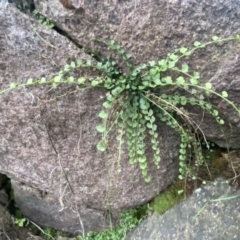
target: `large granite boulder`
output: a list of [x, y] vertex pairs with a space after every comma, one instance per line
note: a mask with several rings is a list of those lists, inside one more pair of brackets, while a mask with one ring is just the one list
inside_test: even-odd
[[[160, 171], [156, 171], [149, 155], [149, 173], [153, 176], [150, 184], [145, 183], [137, 166], [128, 165], [126, 151], [122, 157], [121, 162], [116, 162], [117, 156], [113, 134], [110, 143], [107, 162], [95, 147], [101, 137], [94, 128], [100, 122], [98, 116], [105, 93], [103, 90], [88, 90], [83, 92], [75, 86], [69, 85], [56, 88], [41, 86], [21, 89], [1, 96], [0, 114], [0, 172], [6, 174], [15, 181], [16, 198], [26, 216], [45, 226], [52, 226], [69, 232], [94, 230], [99, 231], [109, 227], [107, 218], [110, 207], [113, 222], [117, 221], [120, 210], [134, 207], [150, 200], [170, 184], [177, 175], [178, 136], [166, 126], [160, 123], [162, 158]], [[134, 0], [122, 1], [80, 1], [82, 5], [77, 10], [66, 10], [58, 0], [34, 0], [35, 8], [55, 23], [55, 30], [48, 30], [9, 5], [4, 1], [0, 1], [0, 30], [2, 34], [0, 38], [0, 89], [4, 89], [12, 82], [24, 82], [30, 77], [36, 79], [43, 77], [50, 78], [55, 74], [67, 63], [78, 58], [95, 61], [79, 47], [84, 46], [89, 52], [96, 53], [100, 58], [109, 55], [109, 50], [91, 39], [116, 40], [131, 54], [133, 63], [138, 64], [153, 60], [159, 60], [182, 45], [189, 46], [196, 40], [201, 42], [208, 41], [214, 34], [223, 37], [235, 35], [240, 32], [240, 7], [237, 0], [224, 1], [220, 0], [204, 1], [191, 0], [173, 1], [138, 1]], [[203, 82], [210, 81], [216, 91], [227, 90], [230, 99], [240, 106], [239, 89], [240, 50], [237, 41], [210, 46], [196, 53], [186, 60], [193, 69], [200, 72]], [[225, 135], [211, 117], [197, 110], [196, 122], [200, 119], [202, 128], [206, 137], [223, 147], [240, 148], [240, 119], [234, 110], [218, 99], [213, 97], [214, 102], [225, 121]], [[86, 70], [75, 72], [75, 76], [93, 74]], [[18, 0], [10, 2], [24, 2], [25, 6], [33, 1]], [[62, 222], [67, 222], [64, 229]]]
[[[88, 90], [84, 91], [73, 85], [67, 85], [54, 88], [50, 86], [41, 86], [24, 88], [1, 95], [0, 116], [0, 172], [12, 179], [17, 202], [24, 215], [42, 226], [48, 226], [73, 233], [92, 230], [100, 231], [109, 227], [108, 217], [111, 213], [113, 223], [117, 222], [121, 210], [132, 208], [147, 202], [168, 186], [178, 175], [178, 150], [179, 138], [173, 131], [164, 125], [160, 123], [162, 158], [160, 170], [156, 170], [149, 153], [149, 173], [152, 177], [150, 184], [144, 181], [138, 166], [129, 165], [126, 151], [123, 155], [121, 161], [117, 161], [117, 152], [115, 146], [116, 133], [112, 134], [107, 158], [97, 151], [96, 144], [101, 138], [101, 134], [97, 133], [95, 127], [100, 121], [98, 114], [102, 106], [102, 98], [106, 93], [102, 90]], [[11, 82], [23, 83], [29, 78], [38, 79], [42, 77], [51, 78], [67, 63], [77, 58], [95, 61], [81, 49], [57, 32], [46, 28], [8, 4], [3, 4], [0, 9], [0, 52], [0, 89], [6, 89]], [[93, 74], [88, 70], [78, 70], [75, 75]]]
[[145, 220], [132, 232], [127, 236], [126, 240], [137, 240], [160, 239], [173, 240], [171, 239], [184, 240], [196, 240], [201, 239], [224, 240], [228, 239], [239, 240], [240, 232], [239, 226], [240, 222], [239, 214], [240, 210], [240, 201], [239, 203], [240, 192], [238, 188], [237, 192], [235, 187], [229, 185], [229, 183], [222, 179], [218, 179], [213, 183], [195, 190], [194, 194], [188, 199], [175, 206], [164, 214], [162, 216], [155, 214]]
[[[193, 42], [197, 40], [201, 42], [205, 42], [210, 40], [212, 36], [217, 35], [223, 37], [233, 36], [240, 33], [240, 6], [238, 0], [230, 0], [226, 1], [218, 0], [204, 0], [200, 1], [196, 0], [178, 0], [168, 1], [164, 0], [156, 1], [147, 0], [141, 1], [134, 0], [116, 1], [99, 1], [95, 0], [87, 1], [79, 1], [81, 4], [80, 8], [72, 11], [64, 8], [58, 0], [46, 1], [48, 0], [35, 0], [35, 5], [38, 10], [57, 25], [56, 26], [65, 31], [69, 37], [83, 46], [89, 48], [93, 52], [98, 52], [105, 56], [109, 53], [90, 39], [94, 38], [106, 40], [113, 39], [122, 45], [132, 56], [132, 61], [136, 64], [141, 64], [150, 60], [158, 60], [165, 57], [167, 53], [172, 52], [181, 46], [192, 46]], [[210, 81], [216, 91], [221, 92], [225, 89], [229, 94], [229, 99], [233, 101], [240, 107], [239, 89], [240, 85], [240, 77], [239, 73], [240, 65], [240, 52], [239, 43], [230, 42], [208, 47], [194, 54], [190, 59], [186, 60], [193, 69], [201, 72], [201, 81], [205, 82]], [[240, 148], [240, 118], [233, 109], [218, 99], [213, 99], [214, 103], [218, 106], [224, 119], [227, 123], [224, 129], [226, 134], [222, 134], [222, 131], [212, 118], [198, 110], [198, 115], [195, 120], [199, 122], [208, 139], [218, 144], [222, 147]]]

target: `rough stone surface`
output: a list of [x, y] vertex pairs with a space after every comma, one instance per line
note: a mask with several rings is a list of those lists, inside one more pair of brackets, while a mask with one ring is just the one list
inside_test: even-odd
[[[137, 64], [141, 64], [150, 60], [158, 60], [166, 56], [166, 54], [183, 45], [189, 47], [196, 40], [203, 42], [209, 41], [213, 35], [224, 37], [232, 36], [240, 32], [240, 6], [238, 0], [204, 0], [200, 1], [196, 0], [165, 0], [155, 1], [151, 0], [99, 1], [95, 0], [87, 1], [82, 1], [82, 6], [79, 10], [70, 11], [66, 9], [56, 0], [49, 1], [45, 0], [36, 0], [35, 5], [38, 10], [54, 22], [60, 28], [67, 32], [69, 36], [80, 44], [100, 53], [104, 55], [109, 53], [103, 50], [103, 46], [99, 46], [90, 39], [94, 38], [108, 40], [113, 39], [122, 45], [128, 52], [132, 54], [132, 61]], [[188, 61], [193, 70], [198, 70], [201, 74], [201, 81], [205, 82], [210, 81], [216, 91], [221, 92], [225, 89], [229, 94], [229, 99], [234, 101], [240, 107], [239, 91], [240, 87], [240, 45], [232, 42], [227, 44], [221, 44], [217, 46], [210, 46], [203, 50], [195, 54]], [[201, 127], [204, 131], [207, 138], [223, 147], [239, 148], [240, 138], [240, 118], [233, 109], [218, 99], [214, 99], [214, 102], [218, 107], [227, 124], [224, 128], [225, 134], [223, 135], [221, 130], [212, 118], [198, 111], [197, 121], [204, 119], [201, 123]]]
[[[101, 98], [106, 93], [101, 90], [87, 90], [83, 92], [75, 86], [68, 86], [61, 86], [55, 89], [49, 86], [33, 87], [20, 89], [0, 96], [1, 100], [0, 111], [0, 172], [17, 181], [14, 185], [17, 201], [26, 217], [33, 219], [45, 226], [53, 226], [58, 229], [73, 232], [82, 230], [81, 224], [76, 220], [77, 216], [76, 211], [79, 210], [81, 220], [86, 232], [90, 230], [99, 231], [109, 227], [109, 223], [106, 219], [107, 214], [107, 202], [110, 201], [113, 222], [117, 221], [120, 210], [134, 207], [147, 202], [168, 186], [177, 176], [179, 137], [164, 125], [160, 125], [162, 157], [161, 168], [158, 172], [151, 161], [151, 154], [149, 154], [149, 174], [153, 177], [150, 184], [145, 183], [137, 166], [129, 165], [126, 154], [124, 154], [120, 162], [116, 162], [117, 156], [114, 145], [116, 133], [111, 136], [108, 157], [105, 162], [103, 157], [96, 149], [96, 144], [102, 136], [97, 133], [95, 127], [101, 121], [98, 117], [102, 102]], [[0, 89], [4, 89], [12, 82], [24, 83], [28, 78], [38, 79], [42, 77], [50, 78], [72, 59], [80, 58], [86, 60], [91, 58], [64, 37], [52, 30], [47, 29], [9, 5], [1, 5], [0, 12], [0, 35]], [[86, 70], [75, 72], [76, 76], [87, 74]]]
[[14, 218], [8, 211], [4, 205], [3, 207], [0, 203], [0, 239], [3, 240], [42, 240], [44, 239], [40, 237], [35, 235], [27, 228], [17, 226], [14, 222]]
[[0, 192], [0, 204], [4, 205], [2, 206], [7, 206], [9, 202], [9, 199], [7, 194], [5, 190], [3, 189], [1, 189]]
[[239, 216], [240, 210], [240, 204], [239, 200], [240, 196], [240, 190], [237, 191], [222, 179], [219, 179], [210, 185], [205, 186], [195, 190], [193, 196], [174, 207], [161, 216], [156, 214], [152, 215], [141, 223], [137, 229], [136, 229], [127, 236], [126, 240], [139, 240], [160, 239], [173, 240], [171, 239], [184, 240], [224, 240], [229, 239], [236, 240], [240, 240], [240, 220]]
[[11, 226], [12, 224], [11, 217], [5, 206], [2, 206], [0, 203], [0, 238], [1, 240], [4, 235], [4, 232], [7, 232]]
[[[64, 208], [59, 205], [58, 201], [54, 202], [51, 202], [43, 198], [44, 193], [23, 184], [19, 184], [15, 181], [12, 181], [12, 186], [14, 190], [14, 194], [15, 200], [20, 208], [24, 215], [29, 217], [33, 222], [37, 223], [42, 226], [47, 227], [51, 226], [52, 228], [59, 229], [63, 231], [75, 233], [81, 233], [76, 231], [82, 229], [79, 226], [79, 222], [78, 215], [74, 214], [73, 213], [75, 206], [72, 206], [72, 208]], [[81, 209], [80, 215], [82, 219], [84, 224], [88, 225], [90, 222], [92, 226], [99, 226], [96, 230], [100, 230], [104, 225], [104, 221], [100, 222], [97, 222], [101, 219], [100, 212], [98, 217], [96, 213], [92, 213], [88, 210]], [[88, 226], [84, 229], [88, 231]]]
[[[101, 136], [96, 133], [95, 126], [99, 123], [98, 114], [105, 91], [95, 90], [81, 92], [77, 87], [69, 85], [55, 89], [44, 87], [22, 89], [1, 96], [0, 114], [0, 171], [28, 188], [14, 187], [20, 192], [18, 200], [22, 205], [25, 212], [41, 222], [63, 228], [58, 219], [69, 219], [67, 231], [81, 230], [81, 224], [76, 225], [76, 210], [79, 210], [85, 230], [103, 230], [109, 226], [106, 220], [107, 200], [111, 202], [113, 220], [118, 220], [118, 212], [122, 209], [131, 208], [148, 201], [170, 184], [177, 174], [178, 137], [164, 125], [160, 125], [162, 157], [161, 168], [157, 173], [152, 164], [148, 172], [153, 176], [150, 186], [143, 181], [137, 166], [129, 166], [126, 155], [122, 158], [120, 165], [116, 162], [117, 156], [114, 146], [114, 135], [111, 139], [108, 158], [105, 163], [101, 154], [97, 152], [95, 146]], [[165, 57], [167, 53], [182, 45], [190, 46], [196, 40], [201, 42], [208, 41], [214, 34], [224, 37], [233, 35], [240, 32], [240, 6], [238, 0], [205, 0], [201, 1], [193, 0], [152, 1], [148, 0], [109, 1], [83, 1], [80, 9], [72, 11], [64, 9], [58, 0], [34, 0], [35, 7], [55, 23], [58, 28], [77, 43], [94, 51], [98, 51], [100, 56], [110, 54], [105, 47], [90, 40], [97, 37], [104, 40], [115, 39], [132, 55], [132, 61], [136, 64]], [[0, 5], [0, 49], [0, 89], [6, 88], [10, 82], [24, 82], [29, 78], [52, 77], [67, 63], [76, 58], [92, 59], [64, 37], [52, 30], [48, 30], [1, 0]], [[218, 92], [224, 90], [228, 91], [230, 99], [240, 106], [239, 90], [240, 86], [240, 52], [239, 43], [232, 42], [209, 47], [196, 53], [187, 61], [193, 69], [201, 72], [203, 82], [210, 81]], [[240, 119], [232, 109], [218, 99], [213, 99], [226, 122], [224, 135], [214, 121], [205, 114], [196, 110], [196, 121], [204, 119], [200, 124], [207, 138], [224, 147], [240, 148]], [[36, 207], [36, 201], [43, 214], [38, 219], [32, 212]], [[58, 209], [65, 211], [55, 212], [54, 219], [48, 220], [50, 213]], [[86, 71], [78, 71], [75, 76], [87, 74]], [[119, 165], [122, 170], [116, 175]], [[28, 197], [28, 203], [24, 202], [24, 197]], [[32, 192], [32, 198], [27, 192]], [[224, 136], [228, 137], [227, 144]]]

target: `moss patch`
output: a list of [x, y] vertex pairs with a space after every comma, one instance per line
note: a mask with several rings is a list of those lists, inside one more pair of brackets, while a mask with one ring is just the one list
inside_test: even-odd
[[184, 197], [184, 195], [182, 194], [178, 194], [178, 191], [182, 189], [182, 183], [178, 181], [173, 184], [163, 192], [157, 197], [156, 197], [150, 205], [154, 212], [159, 213], [157, 214], [162, 214], [181, 201]]

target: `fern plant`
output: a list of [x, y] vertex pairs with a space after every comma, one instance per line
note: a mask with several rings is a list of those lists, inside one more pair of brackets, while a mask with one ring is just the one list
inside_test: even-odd
[[[150, 182], [151, 178], [148, 173], [148, 160], [146, 154], [146, 136], [150, 137], [154, 163], [159, 169], [161, 158], [161, 150], [159, 147], [159, 135], [157, 119], [165, 123], [173, 129], [180, 135], [181, 139], [179, 154], [179, 178], [182, 179], [188, 172], [186, 161], [188, 152], [194, 152], [197, 164], [201, 164], [203, 160], [200, 141], [195, 129], [198, 129], [197, 133], [204, 137], [204, 134], [191, 117], [190, 113], [186, 107], [190, 105], [199, 107], [213, 116], [219, 125], [224, 124], [224, 120], [220, 118], [218, 111], [209, 101], [209, 96], [214, 95], [226, 102], [240, 114], [240, 110], [233, 102], [228, 99], [228, 95], [226, 91], [219, 93], [215, 92], [209, 82], [203, 84], [199, 81], [200, 77], [200, 73], [190, 71], [188, 65], [183, 62], [180, 66], [180, 60], [190, 56], [194, 52], [199, 49], [203, 48], [210, 44], [233, 40], [240, 41], [240, 34], [235, 37], [221, 39], [215, 36], [207, 43], [202, 44], [198, 41], [194, 42], [192, 50], [182, 47], [173, 53], [167, 55], [167, 57], [158, 61], [150, 61], [139, 66], [134, 66], [131, 62], [131, 56], [119, 45], [112, 40], [107, 42], [98, 40], [104, 44], [112, 51], [121, 57], [128, 71], [124, 72], [119, 68], [118, 64], [109, 57], [103, 61], [95, 63], [91, 61], [76, 60], [67, 65], [54, 77], [48, 80], [44, 78], [37, 80], [29, 79], [25, 84], [11, 83], [9, 88], [0, 91], [1, 94], [10, 90], [31, 85], [48, 84], [52, 84], [56, 86], [60, 84], [76, 84], [81, 86], [100, 87], [104, 87], [107, 91], [106, 97], [99, 115], [102, 120], [101, 124], [96, 126], [96, 130], [102, 134], [101, 139], [97, 145], [97, 149], [102, 152], [107, 152], [109, 135], [116, 125], [118, 129], [118, 159], [120, 162], [123, 145], [126, 144], [128, 150], [129, 164], [138, 164], [146, 182]], [[67, 75], [76, 68], [89, 68], [98, 73], [96, 77], [83, 76], [76, 78]], [[164, 90], [169, 86], [174, 87], [179, 90], [167, 94]], [[116, 106], [119, 111], [114, 111]]]

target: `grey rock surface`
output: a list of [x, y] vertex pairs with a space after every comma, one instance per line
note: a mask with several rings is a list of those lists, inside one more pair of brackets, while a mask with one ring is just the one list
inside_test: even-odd
[[[15, 200], [21, 210], [25, 216], [29, 216], [30, 219], [41, 226], [48, 227], [50, 226], [55, 229], [61, 229], [62, 231], [81, 234], [82, 230], [81, 226], [79, 222], [79, 216], [80, 216], [85, 228], [83, 230], [87, 231], [91, 228], [95, 227], [99, 231], [106, 226], [104, 225], [105, 221], [101, 217], [101, 213], [98, 214], [92, 210], [88, 209], [81, 208], [80, 215], [74, 214], [73, 210], [76, 211], [76, 207], [73, 202], [71, 206], [63, 208], [58, 202], [49, 201], [48, 199], [43, 197], [45, 193], [22, 184], [20, 184], [15, 181], [12, 181], [12, 186], [14, 193]], [[87, 226], [90, 225], [90, 227]]]
[[240, 240], [240, 190], [237, 191], [225, 181], [227, 180], [219, 179], [212, 183], [206, 186], [196, 189], [194, 193], [190, 198], [185, 200], [171, 209], [161, 216], [156, 214], [151, 216], [145, 220], [132, 232], [127, 236], [126, 240], [160, 240], [164, 239], [169, 240], [231, 240]]
[[15, 224], [15, 220], [14, 216], [10, 215], [7, 208], [0, 203], [0, 239], [3, 240], [42, 240], [44, 239], [39, 236], [33, 235], [29, 228], [20, 227]]
[[[82, 6], [79, 10], [70, 11], [66, 9], [56, 0], [49, 1], [45, 0], [35, 0], [35, 5], [38, 10], [50, 19], [60, 28], [67, 32], [69, 36], [80, 44], [94, 51], [98, 51], [105, 56], [110, 53], [102, 45], [98, 46], [95, 42], [91, 41], [92, 38], [107, 40], [113, 39], [126, 49], [132, 56], [132, 61], [136, 64], [141, 64], [150, 60], [159, 60], [165, 57], [167, 53], [172, 52], [177, 48], [184, 46], [191, 47], [194, 41], [207, 42], [215, 35], [222, 37], [233, 36], [240, 33], [240, 6], [238, 0], [200, 0], [168, 0], [152, 1], [154, 0], [100, 1], [95, 0], [87, 1], [81, 1]], [[208, 47], [194, 54], [191, 58], [186, 60], [192, 69], [201, 73], [201, 82], [211, 81], [213, 89], [221, 93], [225, 89], [229, 94], [229, 99], [233, 101], [240, 107], [239, 91], [240, 87], [240, 49], [238, 43], [231, 42]], [[212, 118], [197, 109], [196, 112], [198, 116], [194, 119], [198, 122], [205, 133], [207, 138], [223, 147], [239, 148], [240, 136], [240, 119], [234, 110], [219, 99], [213, 99], [213, 101], [220, 111], [222, 116], [227, 124], [224, 128], [225, 134], [223, 135], [221, 130]]]
[[0, 239], [3, 239], [4, 235], [4, 231], [6, 233], [12, 225], [11, 215], [10, 215], [5, 206], [2, 206], [0, 203]]
[[[117, 222], [120, 210], [134, 207], [147, 202], [168, 186], [178, 175], [178, 149], [179, 139], [177, 135], [164, 125], [160, 125], [162, 158], [161, 169], [156, 171], [155, 166], [151, 161], [151, 156], [149, 152], [149, 174], [153, 177], [150, 184], [145, 183], [137, 166], [129, 165], [126, 152], [123, 155], [121, 161], [117, 162], [117, 153], [115, 149], [115, 138], [117, 133], [113, 133], [110, 140], [108, 157], [105, 162], [102, 154], [96, 150], [96, 144], [101, 139], [101, 135], [97, 133], [95, 127], [100, 121], [98, 114], [102, 106], [102, 98], [106, 93], [102, 90], [87, 90], [83, 92], [75, 86], [65, 85], [55, 89], [50, 86], [42, 86], [19, 89], [0, 96], [1, 101], [0, 110], [0, 172], [5, 174], [16, 182], [13, 189], [16, 191], [17, 201], [26, 217], [44, 225], [71, 232], [82, 231], [82, 226], [76, 219], [78, 209], [86, 232], [91, 230], [98, 231], [103, 230], [109, 227], [109, 223], [106, 219], [107, 203], [110, 202], [113, 218], [113, 222]], [[6, 89], [11, 82], [23, 83], [29, 78], [38, 79], [42, 77], [51, 78], [67, 63], [76, 58], [95, 61], [68, 40], [55, 31], [47, 29], [14, 8], [10, 5], [1, 5], [0, 12], [0, 30], [2, 34], [0, 40], [0, 89]], [[89, 73], [88, 70], [80, 70], [74, 73], [78, 77]]]
[[[115, 148], [114, 133], [111, 138], [107, 163], [95, 147], [101, 136], [96, 131], [95, 127], [100, 121], [98, 114], [101, 108], [102, 98], [106, 93], [102, 90], [90, 90], [82, 92], [77, 87], [69, 85], [55, 88], [41, 86], [22, 89], [0, 96], [0, 171], [16, 181], [15, 190], [19, 192], [18, 199], [26, 216], [47, 225], [62, 229], [59, 219], [68, 219], [68, 228], [63, 230], [74, 232], [82, 228], [76, 224], [76, 210], [80, 211], [86, 231], [92, 230], [99, 231], [105, 229], [109, 226], [106, 220], [107, 202], [110, 201], [113, 218], [117, 223], [119, 210], [135, 207], [147, 202], [168, 186], [177, 177], [179, 138], [166, 126], [160, 123], [162, 159], [160, 172], [150, 162], [149, 169], [152, 179], [150, 186], [144, 182], [137, 166], [128, 165], [126, 152], [118, 164]], [[159, 60], [182, 45], [191, 46], [196, 39], [201, 42], [208, 41], [214, 34], [223, 37], [235, 35], [240, 32], [240, 6], [238, 0], [204, 0], [200, 2], [195, 0], [152, 1], [148, 0], [108, 1], [82, 1], [82, 7], [77, 10], [71, 11], [64, 9], [58, 0], [34, 0], [35, 7], [52, 21], [66, 35], [80, 45], [105, 56], [110, 52], [103, 46], [91, 40], [93, 38], [108, 40], [113, 39], [122, 45], [132, 56], [132, 60], [136, 65], [151, 60]], [[12, 82], [24, 83], [28, 78], [38, 79], [42, 77], [51, 78], [67, 63], [78, 58], [95, 61], [65, 37], [52, 30], [47, 29], [1, 0], [0, 5], [0, 49], [0, 89], [4, 89]], [[240, 52], [239, 43], [233, 42], [209, 47], [194, 54], [191, 58], [186, 60], [193, 69], [200, 72], [203, 82], [210, 81], [215, 90], [220, 91], [227, 90], [230, 98], [240, 107], [239, 91], [240, 87]], [[225, 136], [211, 117], [197, 109], [193, 109], [197, 114], [195, 121], [201, 121], [201, 126], [207, 138], [223, 147], [240, 148], [240, 117], [228, 106], [215, 97], [213, 100], [227, 124], [224, 126]], [[75, 72], [75, 77], [89, 74], [87, 70]], [[43, 214], [38, 216], [33, 214], [38, 205]], [[53, 218], [49, 218], [53, 211], [57, 213]], [[55, 211], [64, 209], [64, 213]], [[229, 140], [226, 145], [226, 135]], [[64, 218], [61, 214], [69, 216]], [[23, 200], [26, 196], [28, 201]], [[19, 1], [26, 3], [30, 1]]]

